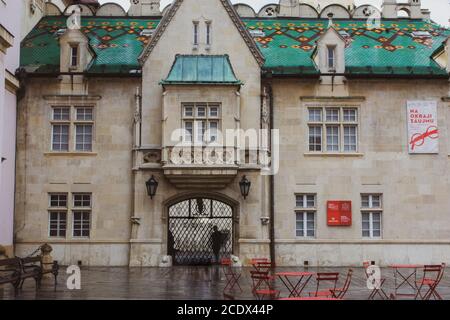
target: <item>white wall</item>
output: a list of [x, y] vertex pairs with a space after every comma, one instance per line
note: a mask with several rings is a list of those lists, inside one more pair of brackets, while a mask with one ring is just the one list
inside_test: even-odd
[[7, 49], [6, 55], [0, 54], [0, 155], [7, 159], [0, 167], [0, 245], [11, 248], [13, 243], [13, 216], [14, 212], [15, 148], [16, 116], [16, 96], [5, 89], [5, 74], [6, 70], [13, 74], [19, 66], [20, 38], [20, 29], [21, 31], [23, 1], [8, 1], [6, 6], [2, 1], [0, 4], [0, 24], [10, 32], [14, 37], [14, 42], [13, 47]]

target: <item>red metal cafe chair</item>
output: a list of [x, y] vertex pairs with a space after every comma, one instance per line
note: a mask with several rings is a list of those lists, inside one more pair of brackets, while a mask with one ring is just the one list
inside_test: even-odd
[[[338, 279], [339, 281], [339, 273], [317, 273], [316, 276], [316, 284], [317, 282], [316, 291], [314, 292], [309, 292], [309, 296], [314, 297], [332, 297], [333, 295], [333, 291], [336, 290]], [[320, 284], [325, 283], [326, 283], [328, 287], [324, 289], [320, 289], [323, 285]]]
[[[436, 289], [442, 279], [446, 265], [443, 263], [440, 265], [425, 265], [423, 271], [423, 278], [417, 281], [418, 289], [416, 294], [415, 299], [421, 298], [423, 300], [428, 300], [432, 297], [437, 300], [442, 300], [441, 296]], [[426, 289], [425, 294], [422, 295], [422, 289], [424, 288]]]
[[[377, 295], [382, 299], [384, 300], [384, 299], [388, 300], [390, 299], [388, 295], [386, 293], [383, 288], [383, 286], [386, 280], [385, 278], [381, 278], [379, 284], [379, 286], [373, 288], [367, 300], [374, 300]], [[367, 280], [371, 275], [368, 271], [369, 266], [371, 265], [368, 261], [364, 261], [363, 263], [364, 271]]]
[[280, 291], [274, 289], [272, 284], [271, 277], [268, 271], [250, 271], [252, 282], [252, 292], [258, 300], [263, 300], [265, 296], [269, 299], [278, 299], [279, 297]]
[[351, 283], [353, 272], [353, 270], [349, 268], [346, 279], [342, 287], [340, 288], [330, 290], [332, 294], [332, 298], [340, 299], [340, 300], [344, 299], [345, 295], [346, 295]]
[[222, 258], [221, 263], [222, 269], [226, 279], [226, 284], [223, 290], [223, 292], [229, 291], [233, 290], [236, 285], [239, 288], [241, 292], [243, 291], [239, 283], [239, 280], [241, 276], [241, 273], [236, 271], [236, 268], [233, 267], [231, 259], [227, 258]]

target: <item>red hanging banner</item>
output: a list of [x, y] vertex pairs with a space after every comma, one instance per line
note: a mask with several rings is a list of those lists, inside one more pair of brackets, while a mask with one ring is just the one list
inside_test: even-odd
[[352, 226], [352, 201], [327, 201], [327, 220], [328, 226]]

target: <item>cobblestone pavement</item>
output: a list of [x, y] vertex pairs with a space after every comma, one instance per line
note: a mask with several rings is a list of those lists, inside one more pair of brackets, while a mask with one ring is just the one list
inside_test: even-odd
[[[179, 299], [194, 300], [220, 300], [233, 299], [254, 300], [251, 290], [250, 268], [239, 269], [242, 275], [239, 281], [243, 291], [235, 290], [226, 295], [222, 294], [226, 282], [220, 266], [211, 267], [184, 267], [162, 268], [132, 268], [98, 267], [82, 268], [81, 290], [71, 291], [67, 290], [65, 268], [61, 268], [58, 285], [55, 291], [53, 285], [53, 279], [44, 279], [40, 290], [35, 290], [33, 279], [27, 279], [22, 290], [15, 298], [13, 289], [10, 285], [0, 286], [0, 299], [117, 299], [151, 299], [175, 300]], [[361, 300], [366, 300], [370, 293], [366, 285], [366, 279], [362, 268], [353, 268], [354, 274], [346, 299]], [[382, 270], [382, 275], [386, 280], [384, 288], [388, 295], [394, 291], [394, 271], [388, 267]], [[450, 299], [450, 270], [446, 270], [438, 291], [444, 299]], [[316, 272], [340, 272], [340, 284], [344, 281], [348, 268], [311, 268], [307, 271]], [[281, 297], [288, 297], [288, 291], [278, 278], [275, 287], [281, 291]], [[313, 276], [302, 294], [315, 290], [315, 280]], [[289, 267], [291, 268], [277, 268], [276, 272], [287, 271], [304, 271], [303, 268]], [[418, 270], [417, 275], [419, 279], [422, 275], [422, 271]], [[401, 299], [412, 299], [406, 296]]]

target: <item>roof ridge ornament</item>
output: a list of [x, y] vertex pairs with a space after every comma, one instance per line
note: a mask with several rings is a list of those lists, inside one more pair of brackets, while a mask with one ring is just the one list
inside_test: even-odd
[[327, 14], [327, 16], [329, 20], [328, 24], [328, 28], [334, 27], [333, 26], [333, 20], [334, 14], [331, 12]]

